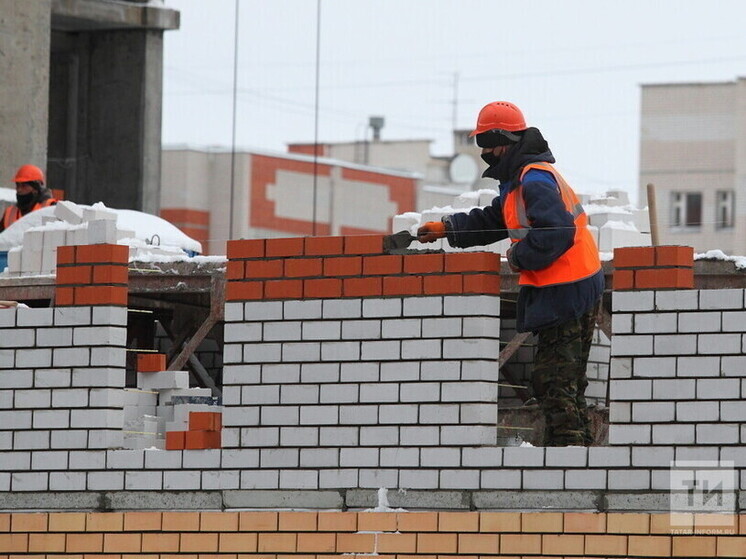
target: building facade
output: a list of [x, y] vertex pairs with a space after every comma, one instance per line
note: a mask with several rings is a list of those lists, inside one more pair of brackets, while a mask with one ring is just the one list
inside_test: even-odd
[[660, 243], [692, 245], [698, 253], [718, 248], [731, 255], [746, 255], [746, 77], [731, 82], [645, 85], [642, 89], [640, 170], [640, 200], [646, 200], [646, 185], [651, 182], [655, 187], [660, 236]]

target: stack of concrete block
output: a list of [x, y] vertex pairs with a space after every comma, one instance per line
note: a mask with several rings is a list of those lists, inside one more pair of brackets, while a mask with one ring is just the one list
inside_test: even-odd
[[[210, 389], [189, 388], [189, 373], [185, 371], [166, 371], [166, 354], [151, 353], [138, 355], [137, 366], [138, 401], [134, 409], [124, 409], [131, 414], [131, 426], [135, 427], [129, 433], [130, 442], [126, 448], [164, 448], [169, 450], [207, 448], [220, 448], [220, 433], [222, 422], [215, 419], [210, 425], [220, 423], [220, 429], [203, 429], [194, 427], [190, 418], [191, 414], [207, 414], [220, 415], [222, 411], [217, 398], [213, 398]], [[209, 435], [195, 433], [187, 435], [190, 431], [210, 431]], [[143, 426], [143, 431], [137, 432], [136, 426]], [[141, 403], [146, 401], [144, 408]]]
[[117, 227], [117, 214], [104, 208], [82, 207], [67, 201], [59, 201], [54, 208], [54, 217], [48, 216], [41, 226], [28, 229], [23, 234], [22, 245], [11, 249], [8, 254], [8, 273], [12, 276], [53, 274], [56, 266], [56, 255], [58, 246], [70, 246], [96, 244], [115, 244], [122, 239], [134, 237], [136, 232]]

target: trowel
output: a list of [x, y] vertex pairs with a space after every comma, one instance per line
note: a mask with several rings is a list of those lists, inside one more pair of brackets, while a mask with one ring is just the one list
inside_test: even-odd
[[406, 249], [413, 241], [417, 240], [417, 237], [412, 235], [408, 230], [403, 230], [391, 235], [384, 236], [383, 241], [383, 249], [387, 252], [393, 250], [397, 250]]

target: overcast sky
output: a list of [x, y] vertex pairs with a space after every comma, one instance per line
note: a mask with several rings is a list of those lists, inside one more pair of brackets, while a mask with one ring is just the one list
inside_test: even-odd
[[[454, 115], [457, 128], [473, 128], [479, 108], [493, 100], [510, 100], [522, 108], [529, 125], [541, 128], [558, 161], [557, 166], [578, 192], [598, 193], [614, 188], [628, 190], [635, 199], [638, 181], [640, 85], [653, 83], [730, 81], [746, 76], [746, 0], [697, 1], [687, 0], [542, 0], [538, 1], [474, 0], [321, 0], [318, 137], [321, 142], [363, 140], [371, 114], [385, 117], [382, 139], [433, 139], [432, 155], [450, 155]], [[285, 152], [287, 143], [314, 141], [316, 72], [317, 0], [239, 0], [237, 146]], [[235, 0], [165, 0], [166, 5], [181, 11], [181, 29], [165, 33], [163, 143], [229, 147], [232, 143]]]

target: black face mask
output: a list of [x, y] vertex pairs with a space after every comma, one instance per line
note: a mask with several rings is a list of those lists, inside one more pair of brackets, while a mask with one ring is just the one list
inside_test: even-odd
[[22, 195], [20, 194], [16, 194], [17, 203], [18, 207], [23, 208], [27, 207], [33, 203], [36, 195], [35, 191], [30, 193]]
[[481, 156], [482, 160], [486, 163], [491, 167], [495, 166], [501, 161], [502, 157], [496, 156], [491, 150], [490, 152], [482, 153]]

